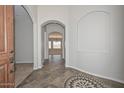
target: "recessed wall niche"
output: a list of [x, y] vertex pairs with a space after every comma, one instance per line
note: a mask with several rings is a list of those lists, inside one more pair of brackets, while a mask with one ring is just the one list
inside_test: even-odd
[[78, 51], [91, 52], [108, 52], [109, 50], [109, 45], [110, 41], [109, 43], [110, 39], [109, 40], [110, 32], [110, 28], [109, 30], [110, 22], [109, 13], [108, 13], [104, 11], [93, 11], [88, 13], [82, 17], [81, 18], [78, 22], [77, 29], [78, 30], [77, 37], [77, 41]]

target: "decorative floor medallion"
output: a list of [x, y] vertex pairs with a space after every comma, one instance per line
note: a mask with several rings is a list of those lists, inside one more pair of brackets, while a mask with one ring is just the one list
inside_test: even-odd
[[89, 75], [85, 74], [78, 74], [80, 75], [76, 75], [71, 77], [67, 79], [64, 85], [65, 88], [103, 88], [104, 86], [104, 84], [98, 79], [94, 78]]

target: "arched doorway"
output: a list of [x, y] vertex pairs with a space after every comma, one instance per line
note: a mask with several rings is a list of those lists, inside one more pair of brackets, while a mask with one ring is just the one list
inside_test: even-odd
[[61, 22], [54, 20], [50, 20], [46, 22], [41, 25], [41, 29], [42, 29], [41, 33], [42, 41], [41, 39], [42, 45], [42, 50], [41, 48], [42, 52], [41, 50], [42, 54], [41, 52], [42, 56], [42, 62], [46, 62], [46, 60], [53, 60], [53, 56], [57, 62], [59, 57], [59, 60], [65, 60], [65, 27]]
[[33, 35], [33, 22], [31, 17], [27, 11], [24, 6], [19, 5], [15, 5], [17, 6], [14, 6], [14, 11], [15, 27], [14, 25], [15, 29], [15, 34], [14, 32], [15, 38], [14, 37], [15, 41], [15, 68], [16, 66], [15, 75], [15, 86], [17, 86], [30, 74], [33, 70], [34, 56], [33, 58], [34, 53], [33, 50], [34, 52], [33, 43], [34, 45], [33, 38], [34, 40]]

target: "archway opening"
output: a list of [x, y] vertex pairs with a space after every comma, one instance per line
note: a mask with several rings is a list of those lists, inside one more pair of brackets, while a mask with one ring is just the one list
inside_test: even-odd
[[14, 25], [15, 29], [15, 34], [14, 32], [15, 38], [15, 69], [16, 67], [15, 72], [15, 86], [17, 87], [33, 70], [33, 65], [34, 61], [32, 60], [34, 60], [33, 55], [33, 22], [31, 18], [31, 17], [27, 11], [24, 6], [19, 5], [15, 5], [14, 7], [14, 11], [15, 27]]
[[60, 22], [55, 20], [51, 20], [49, 21], [48, 21], [42, 24], [41, 27], [42, 31], [41, 33], [42, 39], [41, 43], [42, 41], [42, 50], [41, 48], [42, 52], [41, 50], [42, 54], [42, 61], [44, 64], [49, 61], [50, 62], [60, 62], [62, 60], [66, 61], [65, 60], [65, 26]]

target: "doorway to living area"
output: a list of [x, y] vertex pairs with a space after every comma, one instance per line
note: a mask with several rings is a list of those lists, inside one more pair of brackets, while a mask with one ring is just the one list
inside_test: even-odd
[[42, 35], [42, 41], [41, 39], [42, 43], [42, 62], [48, 62], [48, 60], [53, 62], [59, 62], [61, 60], [65, 60], [65, 28], [64, 24], [63, 24], [60, 22], [56, 20], [50, 20], [42, 24], [41, 28], [42, 30], [41, 37]]

